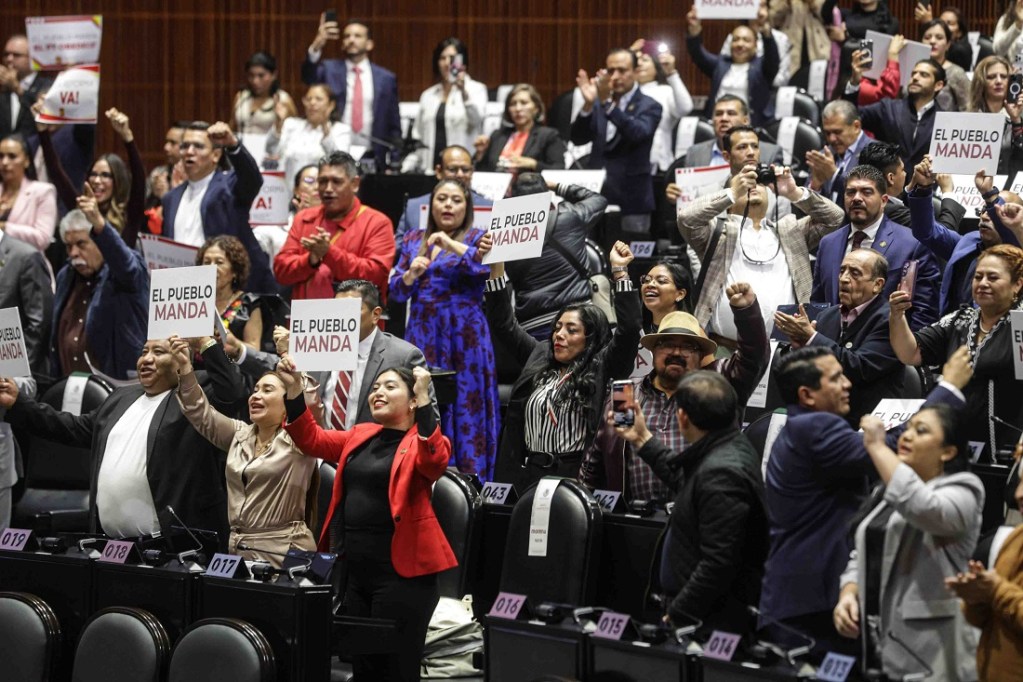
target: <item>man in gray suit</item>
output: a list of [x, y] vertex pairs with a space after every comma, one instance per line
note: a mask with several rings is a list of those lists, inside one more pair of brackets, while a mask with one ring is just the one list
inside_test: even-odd
[[[385, 369], [401, 366], [410, 369], [417, 366], [426, 368], [425, 358], [421, 350], [409, 343], [379, 329], [378, 323], [382, 314], [379, 289], [369, 281], [350, 279], [335, 284], [335, 298], [362, 298], [362, 310], [358, 356], [358, 369], [353, 372], [336, 371], [312, 373], [304, 391], [315, 396], [311, 408], [318, 421], [327, 428], [342, 430], [351, 428], [356, 424], [374, 421], [367, 403], [370, 389], [377, 375]], [[436, 409], [435, 392], [431, 381], [430, 393]]]

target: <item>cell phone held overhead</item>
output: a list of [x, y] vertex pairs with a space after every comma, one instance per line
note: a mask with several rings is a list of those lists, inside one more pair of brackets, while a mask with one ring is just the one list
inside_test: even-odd
[[617, 380], [612, 383], [612, 413], [615, 426], [630, 427], [635, 424], [634, 386], [632, 382], [627, 380]]

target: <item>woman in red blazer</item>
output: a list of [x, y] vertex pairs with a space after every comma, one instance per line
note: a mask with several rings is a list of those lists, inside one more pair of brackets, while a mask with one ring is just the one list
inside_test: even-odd
[[437, 574], [458, 564], [433, 510], [431, 500], [432, 484], [442, 476], [450, 459], [450, 441], [441, 434], [429, 395], [430, 375], [424, 368], [383, 370], [373, 382], [368, 400], [375, 423], [359, 424], [347, 431], [325, 431], [316, 424], [302, 397], [301, 383], [287, 354], [280, 363], [288, 384], [288, 423], [284, 426], [297, 447], [306, 454], [339, 463], [332, 496], [318, 548], [337, 552], [347, 568], [345, 597], [346, 615], [392, 619], [398, 622], [400, 643], [398, 656], [359, 656], [354, 659], [355, 680], [419, 680], [420, 661], [429, 622], [438, 601]]

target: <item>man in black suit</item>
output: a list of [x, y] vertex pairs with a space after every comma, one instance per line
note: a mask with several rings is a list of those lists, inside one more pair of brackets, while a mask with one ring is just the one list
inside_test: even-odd
[[[75, 416], [21, 396], [13, 380], [0, 377], [0, 407], [7, 408], [7, 422], [58, 442], [79, 447], [91, 447], [90, 528], [115, 538], [133, 538], [161, 533], [169, 536], [174, 520], [166, 511], [170, 505], [187, 526], [217, 531], [224, 542], [228, 536], [223, 454], [196, 431], [184, 416], [173, 393], [179, 379], [168, 339], [147, 340], [137, 363], [139, 384], [117, 388], [101, 406], [86, 414]], [[223, 414], [236, 415], [244, 397], [240, 377], [219, 344], [209, 340], [200, 347], [207, 372], [200, 379], [212, 405]]]
[[635, 232], [648, 232], [650, 224], [650, 215], [655, 206], [651, 179], [650, 148], [662, 114], [661, 104], [641, 92], [635, 78], [637, 56], [626, 48], [611, 50], [606, 59], [606, 69], [602, 69], [591, 79], [585, 70], [578, 71], [577, 83], [584, 100], [583, 106], [571, 129], [571, 141], [577, 145], [593, 143], [588, 165], [592, 169], [606, 168], [606, 179], [601, 193], [612, 203], [621, 207], [623, 228]]
[[52, 79], [42, 77], [40, 73], [32, 70], [30, 62], [27, 37], [23, 35], [14, 35], [7, 40], [4, 48], [2, 63], [0, 67], [0, 139], [16, 132], [21, 134], [27, 139], [36, 137], [31, 108], [41, 91], [47, 90], [52, 83]]
[[815, 322], [809, 323], [805, 315], [794, 316], [775, 312], [775, 325], [788, 335], [795, 348], [809, 345], [827, 347], [838, 360], [851, 384], [847, 419], [854, 428], [858, 428], [861, 416], [870, 413], [881, 399], [901, 397], [904, 386], [903, 366], [891, 347], [888, 330], [889, 308], [886, 298], [882, 295], [889, 267], [883, 255], [872, 249], [861, 248], [849, 252], [842, 261], [839, 271], [839, 304], [822, 311]]
[[18, 307], [29, 364], [34, 374], [47, 374], [48, 348], [53, 309], [53, 294], [51, 274], [45, 258], [39, 250], [23, 242], [5, 235], [0, 230], [0, 308]]

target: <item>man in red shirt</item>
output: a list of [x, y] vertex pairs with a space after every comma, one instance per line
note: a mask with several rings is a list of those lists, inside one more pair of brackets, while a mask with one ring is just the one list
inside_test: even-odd
[[357, 162], [346, 152], [332, 152], [320, 160], [317, 182], [321, 205], [303, 210], [296, 215], [286, 242], [274, 261], [274, 274], [280, 284], [293, 287], [292, 299], [334, 298], [333, 282], [351, 279], [364, 279], [374, 283], [385, 295], [388, 274], [395, 257], [394, 231], [390, 219], [382, 213], [362, 204], [356, 196], [360, 181]]

